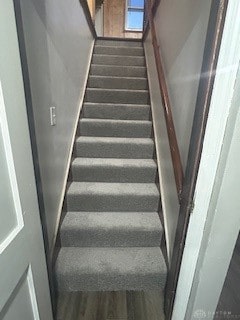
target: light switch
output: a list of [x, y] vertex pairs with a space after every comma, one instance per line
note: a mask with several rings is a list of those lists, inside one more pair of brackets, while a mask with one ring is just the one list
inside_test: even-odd
[[56, 124], [56, 107], [50, 107], [50, 122], [51, 126], [55, 126]]

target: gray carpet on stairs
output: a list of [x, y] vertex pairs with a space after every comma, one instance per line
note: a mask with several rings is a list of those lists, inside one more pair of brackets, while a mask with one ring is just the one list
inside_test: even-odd
[[97, 136], [101, 137], [114, 135], [116, 137], [152, 137], [152, 125], [151, 121], [133, 120], [127, 120], [105, 119], [90, 119], [84, 118], [80, 120], [79, 130], [79, 134], [83, 136]]
[[156, 178], [157, 170], [157, 166], [156, 162], [152, 159], [128, 159], [118, 158], [120, 159], [112, 158], [80, 158], [80, 157], [73, 160], [72, 165], [72, 175], [74, 181], [99, 182], [122, 182], [137, 183], [135, 182], [144, 183], [154, 183]]
[[164, 286], [166, 278], [166, 271], [163, 258], [159, 247], [127, 247], [123, 248], [117, 247], [105, 248], [97, 248], [65, 247], [60, 251], [56, 267], [57, 272], [62, 276], [59, 279], [59, 285], [62, 290], [77, 291], [80, 289], [93, 291], [102, 290], [112, 291], [115, 290], [153, 290]]
[[151, 290], [165, 287], [167, 271], [166, 266], [160, 247], [163, 230], [159, 217], [160, 198], [159, 189], [156, 183], [157, 173], [157, 164], [154, 158], [155, 150], [151, 117], [151, 113], [143, 45], [140, 41], [106, 40], [96, 40], [83, 108], [75, 142], [73, 161], [71, 167], [71, 175], [72, 180], [66, 192], [66, 201], [67, 211], [60, 227], [59, 234], [61, 242], [61, 248], [56, 263], [55, 271], [59, 291], [136, 290]]
[[84, 103], [83, 112], [83, 118], [103, 119], [130, 120], [146, 120], [144, 121], [150, 120], [150, 106], [148, 105], [121, 104], [101, 103], [91, 103], [87, 102], [89, 103]]
[[135, 247], [139, 246], [146, 247], [155, 247], [160, 246], [162, 227], [157, 212], [101, 212], [68, 212], [62, 224], [61, 231], [61, 238], [62, 246], [67, 247]]

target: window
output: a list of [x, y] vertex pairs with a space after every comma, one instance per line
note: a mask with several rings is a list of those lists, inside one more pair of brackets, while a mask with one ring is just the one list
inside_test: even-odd
[[126, 22], [125, 26], [126, 30], [137, 31], [142, 31], [143, 27], [144, 7], [144, 0], [126, 0]]

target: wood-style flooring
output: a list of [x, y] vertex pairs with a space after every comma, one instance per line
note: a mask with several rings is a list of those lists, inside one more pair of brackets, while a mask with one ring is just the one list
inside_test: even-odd
[[163, 296], [162, 292], [156, 291], [138, 291], [140, 292], [132, 291], [122, 291], [120, 292], [88, 292], [66, 293], [61, 293], [58, 300], [57, 316], [56, 320], [164, 320], [163, 305]]

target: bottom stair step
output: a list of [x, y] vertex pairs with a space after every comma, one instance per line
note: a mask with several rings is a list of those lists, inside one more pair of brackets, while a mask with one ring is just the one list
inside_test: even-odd
[[167, 271], [165, 262], [161, 251], [159, 247], [155, 247], [147, 248], [143, 247], [133, 248], [82, 248], [64, 247], [60, 250], [56, 264], [56, 273], [59, 291], [104, 291], [133, 290], [151, 290], [163, 288], [165, 284]]

